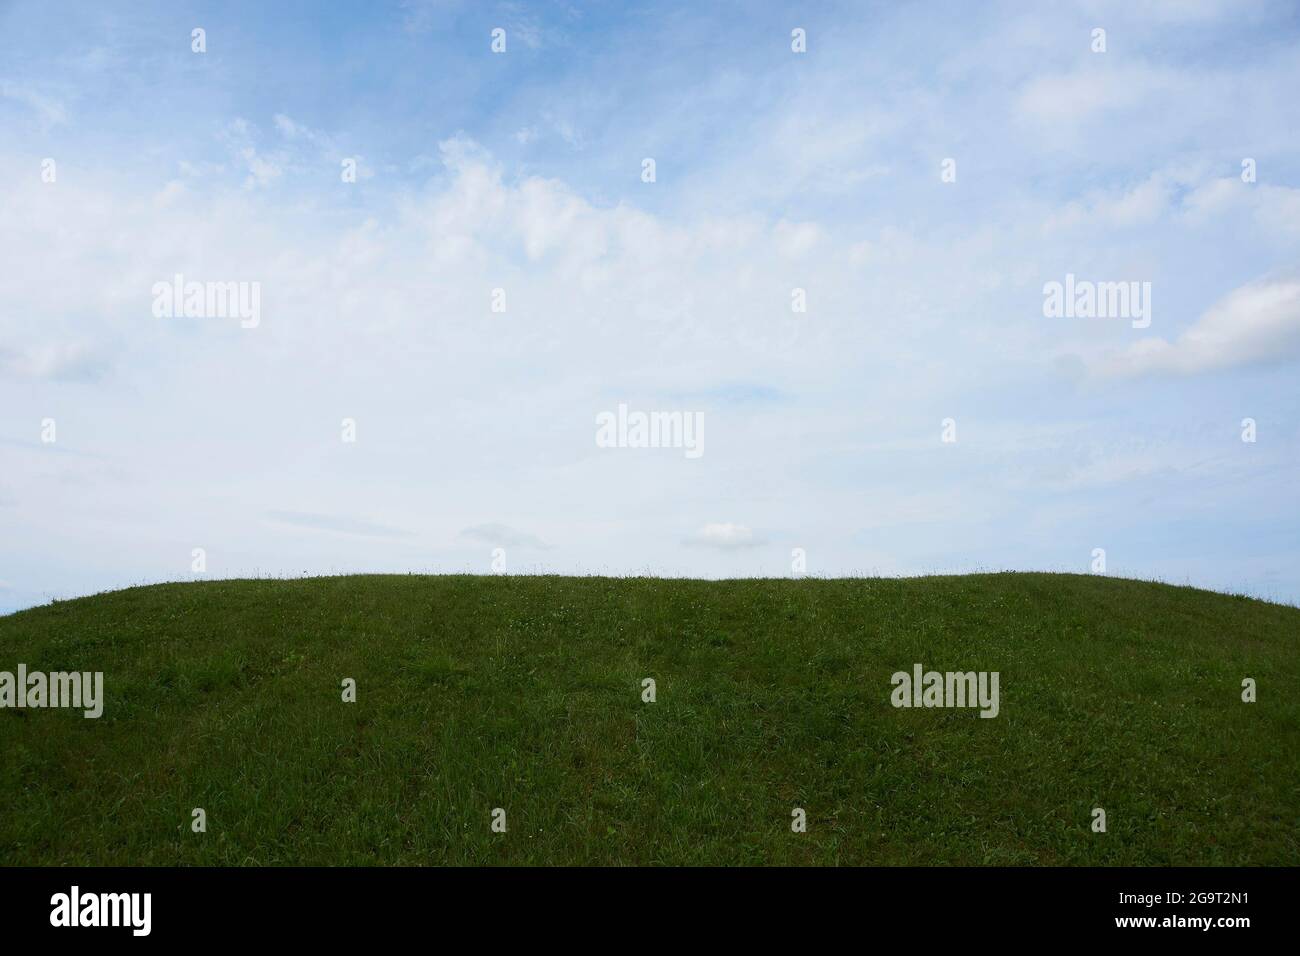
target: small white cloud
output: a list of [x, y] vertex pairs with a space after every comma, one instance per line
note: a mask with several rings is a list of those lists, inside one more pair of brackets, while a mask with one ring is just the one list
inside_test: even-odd
[[1200, 226], [1215, 217], [1241, 210], [1249, 212], [1259, 224], [1274, 233], [1300, 234], [1300, 189], [1270, 184], [1244, 184], [1238, 176], [1213, 179], [1199, 185], [1184, 198], [1182, 206], [1187, 221]]
[[274, 115], [273, 120], [277, 130], [285, 140], [308, 143], [323, 152], [331, 154], [337, 152], [330, 137], [326, 134], [316, 130], [296, 121], [285, 114], [280, 113]]
[[744, 525], [732, 523], [707, 523], [685, 542], [689, 545], [714, 548], [722, 550], [739, 550], [759, 546], [764, 543], [760, 538], [756, 537], [751, 529]]
[[1045, 226], [1048, 232], [1079, 226], [1130, 227], [1154, 222], [1169, 208], [1176, 184], [1163, 174], [1157, 173], [1120, 195], [1093, 193], [1083, 200], [1071, 202], [1048, 218]]
[[542, 119], [550, 126], [552, 131], [556, 134], [570, 147], [576, 150], [580, 150], [585, 146], [585, 141], [581, 133], [570, 120], [548, 111], [543, 113]]
[[[237, 118], [228, 124], [221, 137], [231, 153], [240, 158], [248, 173], [243, 186], [248, 189], [266, 186], [280, 178], [288, 164], [286, 154], [282, 152], [267, 154], [259, 152], [254, 142], [257, 136], [257, 130], [243, 118]], [[277, 124], [284, 117], [276, 117]]]
[[1108, 355], [1093, 367], [1102, 376], [1128, 377], [1149, 374], [1189, 374], [1289, 359], [1300, 355], [1300, 276], [1291, 275], [1251, 283], [1234, 290], [1210, 308], [1186, 331], [1173, 342], [1157, 337], [1147, 338], [1116, 354]]
[[465, 528], [458, 534], [464, 539], [493, 546], [516, 547], [527, 547], [545, 550], [550, 547], [535, 535], [517, 530], [500, 523], [489, 523]]
[[277, 179], [281, 176], [283, 169], [277, 162], [258, 155], [254, 149], [250, 147], [241, 151], [241, 155], [247, 164], [250, 176], [245, 181], [245, 186], [264, 186]]
[[286, 115], [278, 112], [273, 118], [277, 130], [286, 137], [291, 139], [312, 136], [312, 130], [298, 123]]
[[776, 224], [773, 230], [773, 237], [783, 255], [789, 258], [802, 258], [814, 249], [821, 237], [821, 230], [815, 223], [805, 222], [790, 222], [783, 220]]
[[413, 532], [360, 518], [293, 511], [271, 511], [266, 514], [273, 523], [307, 530], [365, 537], [389, 538], [410, 537]]
[[542, 30], [539, 19], [529, 11], [524, 3], [506, 2], [501, 4], [499, 9], [506, 17], [506, 28], [509, 36], [531, 49], [538, 49], [542, 44]]
[[404, 27], [408, 32], [416, 34], [426, 33], [440, 25], [445, 25], [449, 17], [460, 5], [460, 0], [403, 0], [401, 6], [404, 12]]
[[1185, 196], [1182, 203], [1184, 215], [1193, 220], [1200, 220], [1228, 209], [1237, 204], [1247, 202], [1251, 197], [1247, 191], [1249, 187], [1236, 178], [1218, 178], [1200, 184]]
[[[1093, 14], [1100, 17], [1119, 16], [1158, 23], [1169, 23], [1210, 21], [1231, 14], [1239, 17], [1246, 12], [1236, 0], [1146, 0], [1138, 5], [1124, 0], [1093, 0], [1087, 5]], [[1267, 6], [1260, 4], [1261, 9]]]
[[1041, 123], [1072, 125], [1091, 119], [1097, 114], [1140, 106], [1151, 109], [1157, 96], [1180, 88], [1179, 77], [1167, 71], [1140, 65], [1121, 68], [1099, 69], [1085, 69], [1036, 77], [1022, 88], [1017, 105], [1020, 115]]
[[19, 350], [0, 348], [0, 378], [13, 378], [21, 380], [74, 381], [87, 382], [100, 379], [109, 367], [108, 356], [103, 348], [84, 341], [77, 341], [29, 347]]
[[179, 180], [172, 180], [167, 182], [161, 190], [154, 194], [153, 201], [155, 207], [162, 209], [170, 207], [185, 197], [187, 191], [184, 183]]
[[66, 111], [62, 102], [42, 94], [25, 85], [6, 81], [0, 81], [0, 98], [7, 98], [23, 104], [35, 112], [40, 119], [43, 128], [48, 129], [66, 121]]

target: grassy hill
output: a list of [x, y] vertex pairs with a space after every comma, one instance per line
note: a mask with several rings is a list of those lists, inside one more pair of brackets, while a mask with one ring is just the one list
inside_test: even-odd
[[[704, 581], [551, 577], [371, 576], [158, 585], [63, 602], [0, 618], [0, 670], [103, 670], [106, 708], [98, 721], [69, 710], [0, 710], [0, 862], [7, 864], [300, 864], [659, 863], [684, 864], [1296, 864], [1300, 859], [1300, 609], [1171, 586], [1086, 575], [1003, 574], [907, 579]], [[920, 662], [928, 669], [1000, 671], [1000, 715], [982, 720], [975, 710], [892, 708], [890, 675]], [[1258, 703], [1241, 702], [1242, 678], [1258, 681]], [[806, 809], [808, 832], [791, 833], [792, 808]], [[1106, 809], [1108, 833], [1091, 832], [1092, 808]], [[207, 833], [191, 832], [193, 807], [206, 809]], [[343, 678], [357, 680], [357, 703], [341, 702]], [[505, 808], [507, 833], [491, 832], [491, 811]], [[644, 677], [656, 679], [656, 702], [641, 702]]]

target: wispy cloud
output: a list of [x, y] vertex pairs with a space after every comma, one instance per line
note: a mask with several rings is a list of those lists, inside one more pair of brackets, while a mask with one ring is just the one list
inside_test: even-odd
[[67, 118], [66, 108], [60, 99], [40, 92], [35, 88], [24, 83], [0, 80], [0, 96], [22, 104], [36, 114], [42, 127], [47, 130], [66, 122]]
[[711, 548], [727, 551], [750, 549], [761, 546], [766, 543], [745, 525], [732, 523], [707, 523], [691, 536], [686, 539], [685, 543], [690, 546]]
[[108, 370], [111, 360], [105, 348], [85, 341], [48, 343], [17, 349], [0, 348], [0, 377], [9, 377], [21, 380], [43, 380], [73, 382], [93, 382], [99, 380]]
[[493, 546], [534, 548], [541, 550], [549, 549], [549, 545], [535, 535], [515, 529], [500, 523], [487, 523], [462, 529], [458, 536], [466, 540]]
[[1300, 273], [1285, 277], [1264, 279], [1236, 289], [1208, 309], [1194, 324], [1172, 341], [1158, 337], [1145, 338], [1121, 351], [1098, 359], [1095, 370], [1104, 375], [1127, 377], [1158, 373], [1184, 375], [1254, 365], [1284, 362], [1300, 356]]
[[272, 511], [267, 513], [267, 517], [274, 523], [307, 530], [364, 537], [397, 538], [410, 537], [414, 534], [410, 531], [359, 518], [294, 511]]

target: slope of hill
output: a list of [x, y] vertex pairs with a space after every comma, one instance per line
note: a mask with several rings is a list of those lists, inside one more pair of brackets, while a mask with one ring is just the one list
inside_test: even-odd
[[[174, 584], [134, 588], [0, 617], [0, 672], [103, 671], [105, 702], [98, 720], [72, 710], [0, 709], [0, 860], [7, 864], [476, 864], [483, 863], [858, 864], [1295, 864], [1300, 861], [1300, 610], [1239, 597], [1103, 577], [1035, 573], [901, 579], [710, 581], [549, 577], [367, 576]], [[975, 708], [895, 708], [891, 674], [926, 669], [999, 673], [998, 716], [985, 720]], [[1257, 682], [1258, 702], [1242, 702], [1243, 678]], [[792, 831], [796, 807], [806, 811], [807, 832]], [[1106, 832], [1093, 832], [1094, 808], [1106, 811]], [[193, 831], [194, 808], [205, 811], [206, 832]], [[356, 681], [356, 702], [342, 700], [346, 678]], [[644, 679], [654, 679], [654, 702], [645, 702]]]

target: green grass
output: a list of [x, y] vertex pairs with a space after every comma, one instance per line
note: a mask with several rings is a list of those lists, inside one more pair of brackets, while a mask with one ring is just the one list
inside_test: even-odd
[[[0, 670], [103, 670], [107, 704], [99, 721], [65, 710], [0, 710], [0, 862], [7, 864], [893, 864], [1292, 865], [1300, 861], [1300, 610], [1240, 597], [1098, 576], [999, 574], [907, 579], [709, 581], [548, 577], [368, 576], [155, 585], [67, 601], [0, 618]], [[999, 670], [1001, 715], [982, 720], [974, 710], [893, 709], [889, 676], [918, 662], [937, 670]], [[508, 833], [489, 831], [492, 808], [506, 808]], [[791, 833], [791, 808], [807, 809], [808, 832]], [[1241, 702], [1242, 677], [1257, 679], [1259, 702]], [[208, 832], [191, 833], [191, 808], [206, 808]], [[1108, 833], [1091, 833], [1091, 809], [1107, 810]], [[356, 678], [358, 703], [341, 702], [342, 678]], [[656, 678], [657, 703], [641, 703], [642, 678]]]

